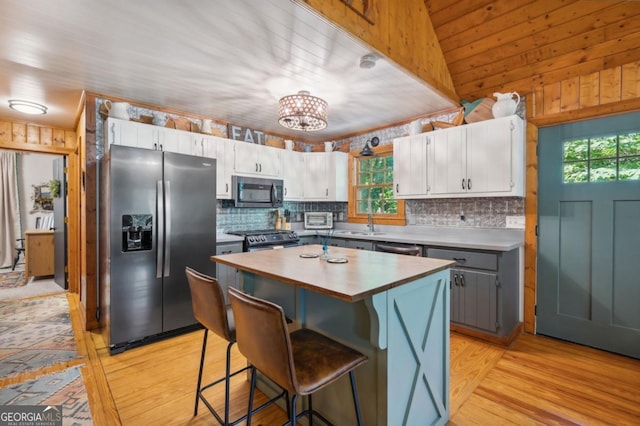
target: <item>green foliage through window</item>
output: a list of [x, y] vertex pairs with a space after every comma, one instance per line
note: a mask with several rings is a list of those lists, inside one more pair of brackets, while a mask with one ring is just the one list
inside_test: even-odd
[[393, 196], [393, 155], [378, 156], [358, 159], [356, 182], [357, 190], [357, 214], [364, 214], [372, 213], [376, 215], [384, 214], [395, 215], [398, 209], [398, 203]]
[[623, 180], [640, 180], [640, 131], [622, 135], [614, 135], [568, 141], [563, 143], [563, 181], [567, 183], [600, 182]]

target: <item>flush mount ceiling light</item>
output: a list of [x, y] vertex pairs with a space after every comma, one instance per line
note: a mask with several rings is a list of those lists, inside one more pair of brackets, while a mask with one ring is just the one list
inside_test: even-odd
[[311, 96], [308, 91], [299, 91], [298, 94], [282, 97], [279, 101], [279, 123], [284, 127], [295, 130], [310, 131], [314, 131], [323, 129], [327, 127], [327, 102], [320, 98]]
[[365, 145], [362, 150], [358, 155], [359, 157], [374, 156], [375, 154], [373, 150], [372, 151], [371, 146], [375, 147], [379, 145], [379, 138], [374, 136], [372, 139], [366, 141]]
[[29, 101], [21, 100], [8, 100], [9, 108], [23, 113], [35, 115], [39, 115], [46, 114], [47, 107], [41, 104]]

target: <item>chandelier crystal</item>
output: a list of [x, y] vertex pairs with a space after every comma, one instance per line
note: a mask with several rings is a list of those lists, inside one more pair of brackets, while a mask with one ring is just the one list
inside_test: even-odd
[[279, 100], [279, 123], [284, 127], [295, 130], [308, 131], [315, 131], [323, 129], [327, 127], [327, 112], [328, 106], [327, 102], [320, 98], [310, 95], [308, 91], [300, 91], [296, 94], [283, 97]]

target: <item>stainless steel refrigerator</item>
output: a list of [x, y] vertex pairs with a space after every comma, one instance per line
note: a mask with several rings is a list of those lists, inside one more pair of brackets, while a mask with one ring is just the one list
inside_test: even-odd
[[100, 163], [99, 255], [100, 281], [99, 319], [112, 355], [130, 347], [193, 328], [196, 324], [192, 311], [190, 292], [184, 269], [188, 266], [215, 277], [215, 264], [209, 260], [216, 247], [216, 167], [214, 159], [116, 145], [112, 145]]

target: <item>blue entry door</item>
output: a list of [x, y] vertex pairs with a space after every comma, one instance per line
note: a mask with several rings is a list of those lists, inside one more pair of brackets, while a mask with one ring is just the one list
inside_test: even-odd
[[634, 357], [640, 359], [640, 112], [539, 129], [539, 156], [538, 223], [537, 332], [543, 334]]

